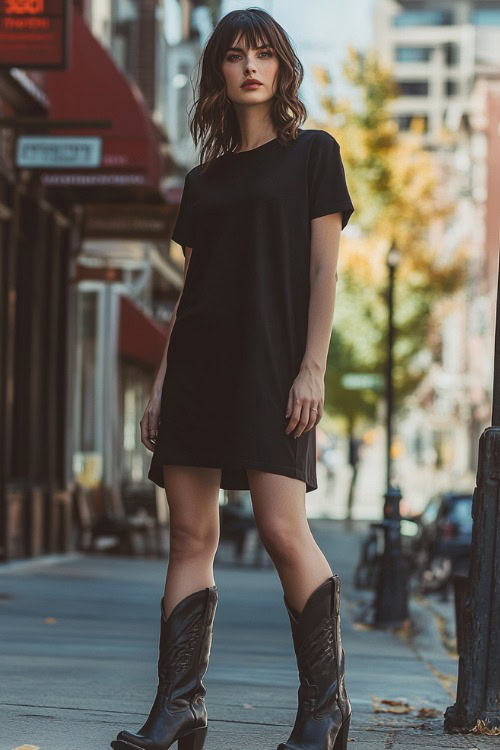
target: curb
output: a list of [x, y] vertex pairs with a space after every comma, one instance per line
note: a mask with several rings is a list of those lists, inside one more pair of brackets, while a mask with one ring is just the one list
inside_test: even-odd
[[6, 574], [28, 572], [48, 565], [71, 562], [85, 557], [84, 553], [75, 552], [63, 554], [41, 556], [24, 560], [15, 561], [4, 563], [0, 563], [0, 574]]

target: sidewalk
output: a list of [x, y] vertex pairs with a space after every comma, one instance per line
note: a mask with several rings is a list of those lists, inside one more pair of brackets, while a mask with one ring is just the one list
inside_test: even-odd
[[[47, 565], [26, 566], [0, 577], [0, 657], [2, 665], [0, 750], [32, 745], [43, 750], [106, 750], [120, 728], [139, 729], [147, 714], [155, 694], [160, 599], [164, 582], [166, 561], [95, 555]], [[498, 748], [498, 739], [443, 735], [443, 711], [454, 702], [454, 685], [457, 663], [426, 628], [425, 607], [414, 609], [422, 629], [412, 643], [392, 633], [373, 631], [360, 621], [360, 612], [372, 596], [354, 590], [351, 583], [361, 524], [348, 533], [342, 522], [313, 520], [310, 527], [334, 569], [343, 580], [342, 632], [346, 657], [346, 684], [354, 707], [350, 748], [362, 750], [390, 750], [394, 748]], [[273, 567], [255, 568], [230, 566], [228, 550], [222, 544], [215, 568], [219, 597], [210, 665], [206, 677], [209, 730], [205, 750], [273, 750], [288, 737], [295, 715], [298, 681], [288, 622], [279, 579]], [[377, 705], [406, 713], [375, 712]], [[381, 703], [394, 700], [396, 706]]]

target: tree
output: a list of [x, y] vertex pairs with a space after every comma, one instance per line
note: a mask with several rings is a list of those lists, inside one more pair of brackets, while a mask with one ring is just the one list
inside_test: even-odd
[[[441, 225], [452, 216], [454, 204], [446, 195], [443, 171], [436, 157], [422, 146], [420, 121], [415, 120], [409, 133], [402, 133], [390, 111], [390, 102], [399, 94], [391, 72], [381, 66], [375, 53], [364, 54], [350, 47], [342, 71], [358, 100], [356, 109], [348, 99], [336, 100], [326, 91], [321, 99], [325, 115], [325, 122], [313, 122], [313, 127], [319, 127], [332, 133], [339, 142], [355, 211], [349, 223], [357, 231], [342, 237], [333, 334], [328, 355], [326, 377], [326, 411], [345, 417], [349, 434], [360, 417], [373, 421], [381, 394], [373, 390], [348, 391], [342, 386], [342, 376], [348, 372], [384, 374], [387, 342], [387, 277], [386, 254], [394, 240], [403, 258], [397, 270], [395, 294], [395, 323], [397, 335], [394, 353], [394, 377], [396, 405], [401, 405], [425, 375], [429, 359], [422, 357], [435, 320], [433, 313], [436, 302], [459, 289], [464, 282], [466, 247], [459, 247], [452, 261], [445, 262], [429, 230]], [[316, 81], [326, 90], [331, 82], [325, 69], [316, 69]]]

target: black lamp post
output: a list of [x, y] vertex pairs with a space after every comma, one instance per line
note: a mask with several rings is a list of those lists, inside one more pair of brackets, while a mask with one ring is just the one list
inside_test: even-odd
[[400, 261], [400, 253], [394, 241], [387, 255], [387, 263], [389, 275], [388, 294], [388, 335], [386, 381], [386, 419], [387, 453], [386, 459], [387, 489], [385, 496], [383, 523], [375, 525], [384, 531], [384, 549], [377, 582], [375, 601], [375, 625], [382, 627], [400, 625], [408, 618], [408, 602], [405, 570], [402, 561], [400, 521], [400, 507], [401, 493], [398, 487], [392, 485], [392, 459], [391, 454], [393, 410], [394, 404], [393, 377], [393, 350], [395, 334], [393, 317], [394, 309], [394, 291], [395, 273]]
[[393, 371], [393, 352], [395, 335], [394, 324], [394, 296], [395, 274], [401, 258], [400, 252], [394, 242], [393, 242], [386, 258], [389, 279], [388, 290], [388, 328], [387, 351], [386, 380], [386, 438], [387, 442], [386, 455], [386, 484], [389, 489], [392, 478], [392, 467], [391, 448], [393, 431], [392, 428], [394, 404]]
[[500, 731], [500, 306], [500, 274], [499, 270], [497, 298], [492, 420], [492, 426], [485, 429], [480, 438], [477, 475], [472, 508], [473, 526], [470, 568], [466, 592], [463, 619], [463, 640], [460, 652], [456, 703], [446, 710], [444, 726], [446, 732], [466, 732], [472, 729]]

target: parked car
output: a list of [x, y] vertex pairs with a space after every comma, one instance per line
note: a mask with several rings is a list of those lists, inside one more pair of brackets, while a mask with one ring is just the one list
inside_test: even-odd
[[415, 539], [415, 552], [420, 588], [423, 592], [443, 589], [449, 584], [454, 573], [468, 574], [472, 536], [472, 493], [454, 492], [443, 492], [431, 498], [421, 514], [417, 517], [419, 532]]

